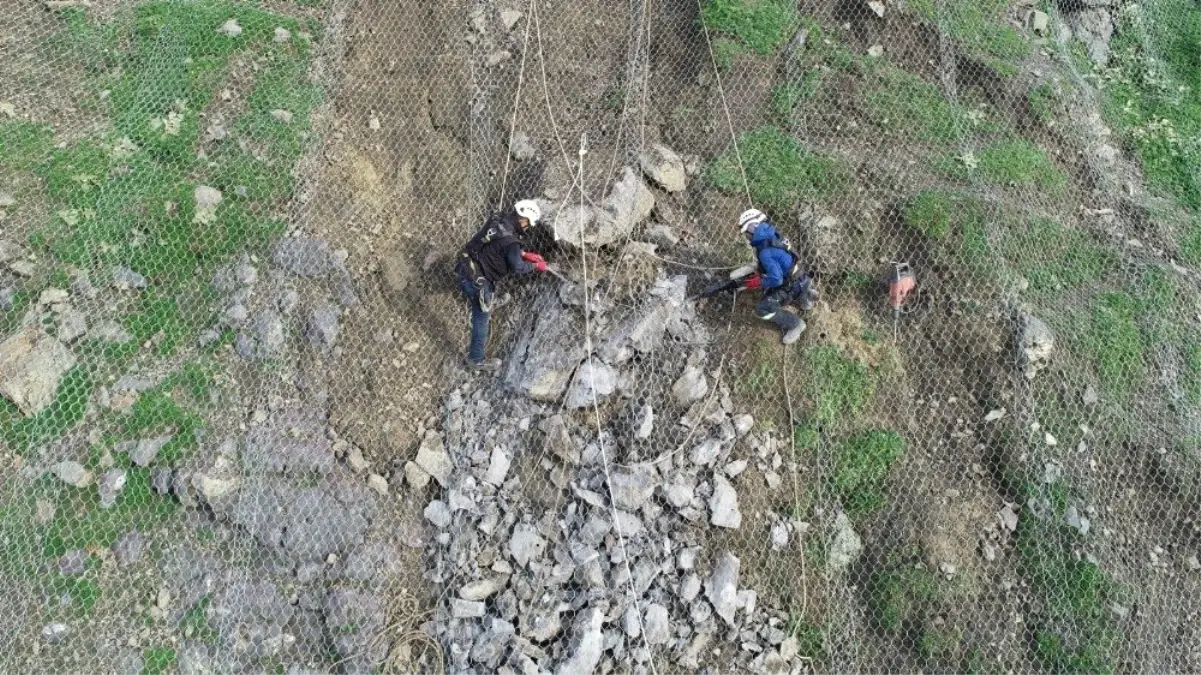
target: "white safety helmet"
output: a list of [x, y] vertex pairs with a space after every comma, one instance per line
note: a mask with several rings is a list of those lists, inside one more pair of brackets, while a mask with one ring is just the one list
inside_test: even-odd
[[739, 221], [740, 231], [745, 234], [755, 226], [766, 221], [767, 217], [764, 213], [756, 209], [750, 209], [740, 214]]
[[522, 200], [515, 203], [515, 210], [518, 216], [529, 220], [531, 227], [537, 224], [541, 217], [541, 211], [535, 200]]

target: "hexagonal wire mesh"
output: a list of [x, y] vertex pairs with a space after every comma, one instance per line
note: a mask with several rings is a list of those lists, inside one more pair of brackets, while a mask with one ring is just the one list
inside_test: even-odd
[[[1188, 0], [1016, 3], [999, 0], [633, 0], [621, 4], [540, 0], [409, 3], [374, 0], [23, 0], [0, 17], [0, 317], [2, 572], [7, 592], [0, 665], [13, 672], [421, 672], [1198, 671], [1198, 451], [1201, 350], [1194, 336], [1199, 243], [1201, 10]], [[557, 273], [503, 281], [487, 349], [506, 363], [494, 378], [462, 368], [469, 313], [453, 276], [457, 253], [492, 211], [535, 197], [546, 217], [524, 246], [545, 253]], [[760, 291], [690, 297], [753, 259], [734, 223], [748, 205], [765, 210], [821, 293], [799, 345], [781, 347], [777, 328], [754, 317]], [[917, 290], [894, 312], [887, 283], [898, 262], [916, 273]]]

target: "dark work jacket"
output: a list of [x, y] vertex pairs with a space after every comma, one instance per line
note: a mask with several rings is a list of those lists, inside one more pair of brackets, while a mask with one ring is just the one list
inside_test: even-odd
[[503, 216], [494, 216], [488, 219], [484, 225], [464, 247], [464, 252], [475, 264], [476, 273], [481, 274], [493, 284], [509, 274], [525, 275], [534, 271], [534, 267], [521, 257], [522, 252], [521, 241], [518, 232], [518, 217], [511, 213]]

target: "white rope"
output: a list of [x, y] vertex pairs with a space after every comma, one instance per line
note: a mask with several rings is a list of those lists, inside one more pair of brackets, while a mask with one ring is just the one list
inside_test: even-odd
[[721, 76], [708, 27], [703, 18], [703, 8], [701, 0], [696, 0], [698, 13], [711, 60], [720, 97], [727, 121], [729, 131], [743, 180], [745, 193], [748, 207], [754, 206], [749, 187], [749, 183], [734, 127]]
[[[531, 19], [527, 16], [518, 80], [509, 130], [509, 138], [506, 150], [504, 170], [502, 176], [502, 181], [500, 199], [498, 210], [503, 211], [505, 207], [505, 201], [507, 190], [507, 179], [511, 162], [516, 123], [521, 100], [521, 92], [523, 87], [525, 70], [532, 24]], [[530, 13], [533, 14], [534, 0], [530, 0]]]
[[[599, 412], [599, 404], [595, 386], [591, 387], [592, 393], [592, 402], [598, 443], [601, 453], [606, 480], [614, 529], [617, 533], [627, 574], [631, 598], [636, 614], [641, 636], [649, 654], [650, 648], [643, 625], [643, 616], [638, 600], [638, 595], [634, 585], [634, 576], [626, 544], [626, 540], [618, 517], [607, 453], [602, 435], [602, 425]], [[578, 152], [581, 196], [581, 209], [579, 221], [583, 280], [585, 335], [585, 346], [589, 371], [594, 372], [591, 326], [591, 294], [588, 287], [587, 249], [583, 239], [585, 191], [583, 178], [584, 172], [584, 159], [587, 153], [586, 135], [581, 137], [580, 147]], [[657, 675], [654, 659], [650, 658], [650, 667], [652, 675]]]

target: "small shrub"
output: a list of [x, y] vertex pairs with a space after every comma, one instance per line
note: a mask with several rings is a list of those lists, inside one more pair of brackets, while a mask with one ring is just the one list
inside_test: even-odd
[[1055, 117], [1056, 108], [1058, 105], [1058, 97], [1052, 85], [1048, 83], [1042, 83], [1036, 87], [1032, 88], [1027, 96], [1032, 109], [1039, 119], [1046, 123], [1053, 121]]
[[143, 675], [160, 675], [168, 671], [174, 666], [177, 659], [177, 653], [175, 649], [167, 647], [159, 647], [146, 650], [143, 655]]
[[822, 628], [806, 619], [797, 617], [791, 623], [789, 632], [797, 641], [797, 653], [801, 656], [820, 662], [825, 660], [824, 639], [824, 632]]
[[[739, 136], [739, 144], [752, 197], [755, 202], [776, 213], [789, 213], [796, 204], [809, 199], [831, 197], [851, 183], [850, 171], [838, 161], [812, 152], [800, 142], [774, 127], [765, 127]], [[712, 162], [709, 168], [709, 179], [721, 190], [740, 193], [743, 189], [743, 179], [736, 152], [732, 148]]]
[[881, 627], [890, 632], [897, 632], [920, 622], [925, 612], [941, 599], [942, 593], [936, 577], [927, 570], [911, 566], [896, 569], [879, 571], [872, 575], [868, 588], [870, 602], [875, 618]]

